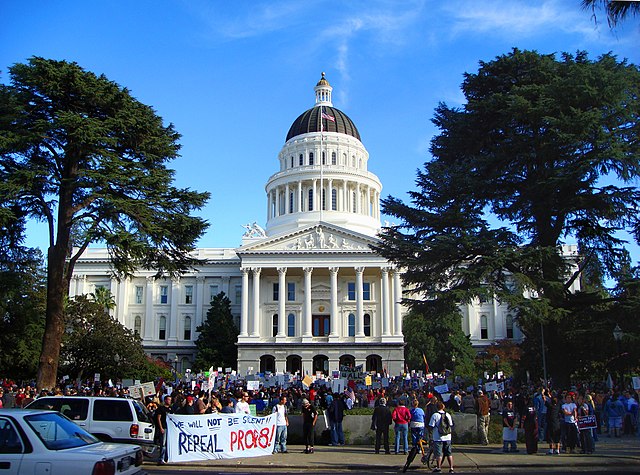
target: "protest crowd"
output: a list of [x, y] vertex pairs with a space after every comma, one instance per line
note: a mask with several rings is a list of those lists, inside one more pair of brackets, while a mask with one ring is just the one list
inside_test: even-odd
[[[343, 445], [347, 443], [342, 427], [343, 417], [355, 408], [373, 408], [372, 429], [376, 431], [375, 452], [379, 452], [384, 444], [385, 453], [391, 453], [388, 443], [389, 426], [393, 426], [396, 435], [395, 454], [407, 453], [409, 434], [413, 445], [434, 429], [434, 414], [438, 414], [438, 402], [449, 414], [462, 413], [477, 415], [478, 421], [478, 441], [488, 446], [489, 423], [492, 418], [502, 423], [503, 451], [518, 451], [518, 432], [524, 433], [526, 452], [530, 454], [538, 452], [538, 444], [544, 444], [546, 453], [553, 456], [562, 453], [594, 453], [599, 437], [640, 436], [638, 401], [640, 394], [635, 377], [632, 385], [622, 388], [610, 388], [605, 382], [579, 383], [563, 389], [530, 384], [516, 385], [511, 378], [491, 380], [477, 386], [466, 385], [459, 377], [454, 381], [443, 376], [426, 379], [420, 372], [394, 377], [367, 376], [361, 380], [342, 378], [335, 371], [334, 378], [302, 379], [295, 375], [250, 375], [245, 378], [216, 372], [215, 376], [204, 373], [182, 380], [153, 382], [152, 390], [143, 393], [137, 385], [135, 389], [110, 382], [89, 382], [61, 385], [54, 390], [37, 393], [34, 382], [20, 383], [0, 378], [0, 408], [25, 407], [36, 398], [44, 395], [126, 397], [142, 399], [154, 418], [157, 442], [162, 445], [167, 414], [195, 415], [200, 414], [231, 413], [279, 414], [279, 452], [286, 453], [288, 413], [302, 413], [304, 422], [305, 453], [314, 453], [313, 429], [319, 414], [327, 420], [329, 445]], [[385, 407], [391, 414], [391, 421], [385, 414]]]

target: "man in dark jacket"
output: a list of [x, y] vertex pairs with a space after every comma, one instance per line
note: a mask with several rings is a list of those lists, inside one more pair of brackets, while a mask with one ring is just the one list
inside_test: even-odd
[[331, 402], [328, 407], [327, 411], [331, 432], [331, 445], [336, 446], [345, 444], [345, 440], [342, 426], [342, 422], [344, 417], [345, 404], [341, 396], [337, 393], [335, 393]]
[[390, 454], [389, 439], [389, 428], [392, 422], [392, 418], [390, 410], [386, 405], [386, 400], [383, 396], [379, 401], [379, 405], [375, 407], [372, 417], [372, 429], [376, 430], [375, 449], [376, 454], [380, 453], [381, 440], [382, 440], [386, 454]]

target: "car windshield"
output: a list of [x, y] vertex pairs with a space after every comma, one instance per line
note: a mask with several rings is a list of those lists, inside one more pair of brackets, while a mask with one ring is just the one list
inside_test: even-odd
[[100, 442], [95, 437], [84, 430], [65, 417], [57, 413], [47, 412], [25, 416], [25, 421], [37, 435], [46, 447], [50, 450], [59, 450], [66, 449], [94, 444]]

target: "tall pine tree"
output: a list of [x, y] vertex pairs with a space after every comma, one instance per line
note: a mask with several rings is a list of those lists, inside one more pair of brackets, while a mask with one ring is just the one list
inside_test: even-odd
[[211, 367], [237, 368], [237, 341], [239, 332], [234, 322], [229, 298], [222, 291], [212, 299], [211, 306], [207, 312], [206, 319], [196, 330], [200, 333], [196, 342], [197, 353], [195, 361], [195, 367], [201, 369], [207, 369]]

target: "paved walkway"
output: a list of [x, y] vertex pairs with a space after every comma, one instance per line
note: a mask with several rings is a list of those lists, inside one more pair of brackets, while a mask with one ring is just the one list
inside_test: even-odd
[[[546, 455], [547, 445], [541, 445], [539, 454], [527, 455], [524, 445], [519, 446], [520, 452], [503, 454], [501, 446], [494, 444], [488, 446], [472, 445], [454, 446], [454, 464], [456, 472], [466, 472], [489, 471], [512, 467], [521, 470], [535, 471], [572, 469], [582, 471], [617, 467], [621, 470], [640, 472], [640, 438], [625, 437], [616, 439], [604, 437], [596, 445], [596, 453], [590, 455], [566, 454], [552, 456]], [[322, 471], [339, 470], [376, 471], [401, 471], [407, 457], [403, 455], [374, 454], [372, 447], [362, 446], [342, 446], [338, 447], [316, 446], [314, 454], [303, 454], [303, 446], [288, 446], [288, 453], [269, 456], [177, 464], [171, 464], [166, 467], [189, 466], [196, 467], [201, 465], [214, 466], [222, 469], [232, 467], [249, 471], [274, 471], [278, 470], [295, 471]], [[407, 473], [419, 470], [424, 473], [426, 470], [419, 461], [417, 457]]]

